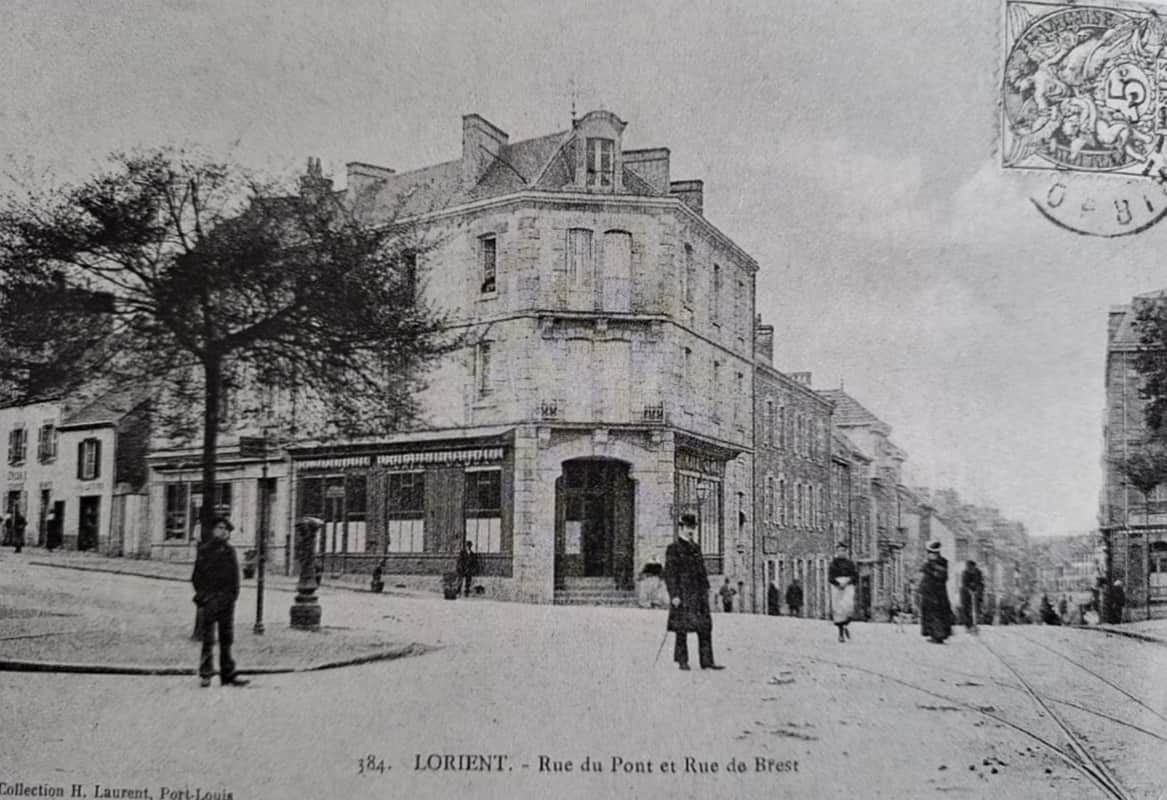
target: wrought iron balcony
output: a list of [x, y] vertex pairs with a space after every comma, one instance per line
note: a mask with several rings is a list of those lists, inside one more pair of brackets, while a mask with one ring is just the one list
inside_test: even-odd
[[663, 423], [665, 418], [663, 402], [654, 404], [644, 404], [642, 412], [642, 421], [646, 422]]

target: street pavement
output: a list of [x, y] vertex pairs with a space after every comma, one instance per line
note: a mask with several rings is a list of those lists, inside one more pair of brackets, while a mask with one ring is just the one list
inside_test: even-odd
[[[680, 672], [671, 661], [671, 635], [657, 661], [666, 615], [658, 610], [542, 606], [343, 591], [324, 587], [324, 624], [423, 647], [420, 655], [326, 671], [257, 676], [249, 688], [200, 688], [193, 677], [0, 672], [0, 797], [29, 796], [47, 786], [88, 798], [139, 796], [160, 800], [233, 800], [247, 798], [645, 797], [888, 797], [1092, 798], [1110, 796], [1072, 762], [1078, 758], [1049, 712], [1062, 716], [1086, 753], [1132, 797], [1159, 798], [1167, 782], [1166, 645], [1092, 630], [1035, 626], [983, 628], [979, 637], [959, 632], [944, 646], [928, 643], [913, 627], [853, 623], [853, 640], [839, 645], [828, 622], [722, 613], [714, 617], [714, 651], [727, 670]], [[37, 566], [5, 555], [0, 560], [0, 609], [38, 591], [38, 602], [74, 607], [81, 602], [130, 619], [145, 606], [189, 620], [188, 584]], [[268, 598], [269, 627], [285, 624], [290, 593], [273, 592]], [[249, 637], [255, 592], [245, 588], [236, 616], [241, 638]]]

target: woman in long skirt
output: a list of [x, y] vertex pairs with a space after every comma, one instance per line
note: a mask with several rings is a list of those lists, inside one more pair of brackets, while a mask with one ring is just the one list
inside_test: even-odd
[[831, 589], [832, 619], [838, 630], [838, 642], [844, 642], [850, 638], [849, 624], [854, 614], [854, 603], [855, 585], [858, 575], [854, 562], [847, 557], [847, 544], [841, 541], [837, 546], [837, 555], [831, 562], [828, 572], [828, 580]]
[[948, 562], [940, 553], [940, 542], [934, 541], [927, 544], [927, 559], [922, 569], [922, 576], [919, 589], [920, 599], [921, 633], [935, 643], [942, 643], [951, 635], [954, 618], [947, 591]]

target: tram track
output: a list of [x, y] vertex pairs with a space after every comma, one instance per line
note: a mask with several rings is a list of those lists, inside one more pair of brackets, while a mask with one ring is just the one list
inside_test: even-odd
[[1106, 796], [1115, 800], [1134, 800], [1133, 796], [1122, 786], [1103, 763], [1093, 755], [1078, 735], [1052, 707], [1053, 702], [1068, 705], [1119, 725], [1131, 728], [1162, 741], [1167, 737], [1099, 711], [1042, 695], [998, 652], [982, 639], [978, 639], [983, 648], [1007, 669], [1020, 686], [1012, 686], [993, 681], [1004, 687], [1025, 692], [1042, 714], [1054, 724], [1058, 735], [1068, 743], [1064, 746], [1030, 724], [1015, 721], [997, 710], [994, 706], [975, 703], [929, 687], [917, 682], [861, 665], [805, 654], [804, 658], [844, 669], [866, 674], [894, 683], [972, 712], [1013, 730], [1034, 741], [1088, 779]]
[[[1033, 701], [1053, 722], [1061, 731], [1073, 755], [1069, 760], [1107, 794], [1117, 800], [1131, 800], [1131, 797], [1112, 774], [1103, 762], [1092, 754], [1080, 737], [1062, 716], [1056, 712], [1010, 662], [986, 641], [978, 636], [978, 643], [994, 656], [1018, 681]], [[1078, 666], [1101, 680], [1098, 674], [1081, 665]], [[1070, 755], [1059, 748], [1059, 752], [1065, 757]]]

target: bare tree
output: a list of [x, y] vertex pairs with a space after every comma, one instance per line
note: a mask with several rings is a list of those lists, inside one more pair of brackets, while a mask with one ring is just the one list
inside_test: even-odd
[[[374, 434], [396, 429], [413, 419], [426, 366], [457, 343], [447, 336], [444, 315], [424, 303], [418, 290], [417, 255], [424, 250], [413, 228], [394, 220], [362, 224], [312, 160], [297, 193], [255, 181], [241, 169], [167, 150], [114, 157], [109, 169], [74, 187], [52, 187], [34, 196], [7, 199], [0, 211], [0, 366], [18, 397], [49, 390], [68, 391], [99, 374], [106, 382], [149, 386], [168, 400], [160, 405], [164, 424], [180, 435], [202, 428], [203, 497], [212, 498], [224, 392], [280, 394], [320, 413], [300, 418], [301, 434], [312, 424], [336, 434]], [[214, 502], [203, 502], [202, 529], [208, 530]], [[201, 426], [186, 412], [201, 408]]]

